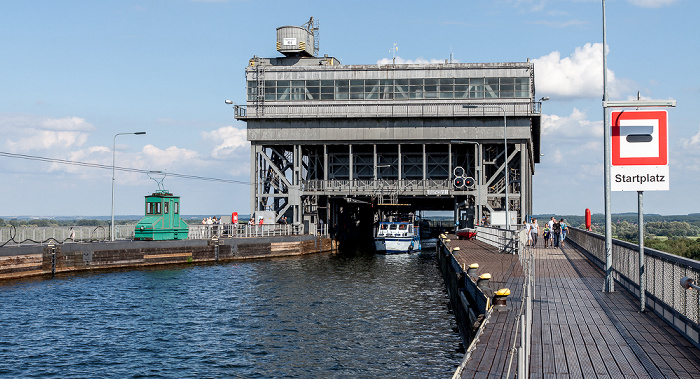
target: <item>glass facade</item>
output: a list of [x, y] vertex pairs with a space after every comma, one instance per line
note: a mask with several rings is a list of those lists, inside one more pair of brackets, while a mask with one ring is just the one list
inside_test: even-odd
[[[431, 99], [480, 99], [503, 98], [530, 98], [530, 77], [493, 77], [491, 78], [447, 78], [399, 79], [368, 79], [306, 80], [265, 80], [264, 85], [264, 101], [301, 101], [324, 100], [382, 100]], [[257, 82], [248, 80], [247, 87], [247, 101], [255, 101], [258, 94]]]

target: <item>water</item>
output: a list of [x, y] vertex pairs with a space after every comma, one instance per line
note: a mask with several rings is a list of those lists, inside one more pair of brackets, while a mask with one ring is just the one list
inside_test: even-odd
[[423, 253], [411, 255], [346, 257], [326, 255], [214, 265], [186, 266], [130, 271], [60, 275], [53, 279], [37, 279], [0, 283], [0, 377], [243, 377], [247, 378], [292, 377], [353, 377], [450, 377], [462, 358], [460, 342], [434, 255]]

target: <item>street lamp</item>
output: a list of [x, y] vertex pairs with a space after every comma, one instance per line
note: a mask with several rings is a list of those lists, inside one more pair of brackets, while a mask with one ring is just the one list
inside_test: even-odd
[[114, 241], [115, 239], [114, 211], [114, 194], [115, 172], [115, 155], [116, 141], [116, 137], [120, 135], [131, 135], [129, 134], [138, 135], [145, 135], [147, 132], [133, 132], [129, 133], [118, 133], [114, 136], [113, 141], [113, 152], [112, 175], [112, 195], [111, 214], [110, 237], [110, 241]]

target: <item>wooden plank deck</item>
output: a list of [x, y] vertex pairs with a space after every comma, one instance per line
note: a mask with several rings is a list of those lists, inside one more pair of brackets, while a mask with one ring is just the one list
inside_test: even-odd
[[[544, 248], [541, 243], [534, 248], [536, 282], [533, 309], [532, 351], [529, 374], [533, 378], [553, 377], [640, 378], [700, 378], [700, 351], [651, 311], [639, 313], [638, 300], [621, 288], [613, 293], [603, 293], [603, 272], [589, 262], [579, 251], [567, 245], [562, 248]], [[460, 246], [460, 251], [454, 255], [460, 264], [480, 263], [479, 274], [489, 272], [493, 277], [490, 287], [494, 290], [505, 287], [511, 289], [507, 310], [495, 312], [487, 323], [461, 378], [487, 377], [492, 378], [514, 377], [517, 371], [517, 353], [510, 362], [510, 350], [519, 345], [519, 337], [515, 333], [522, 289], [523, 277], [517, 256], [502, 254], [486, 244], [476, 241], [460, 241], [451, 235], [450, 247]]]

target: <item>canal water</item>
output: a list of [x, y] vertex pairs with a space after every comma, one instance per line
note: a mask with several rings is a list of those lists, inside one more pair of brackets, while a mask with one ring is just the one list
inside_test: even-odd
[[392, 256], [362, 255], [353, 256], [321, 255], [214, 265], [196, 265], [140, 270], [60, 275], [55, 278], [0, 282], [0, 377], [242, 377], [246, 378], [293, 377], [370, 377], [423, 378], [450, 377], [460, 362], [463, 352], [434, 253]]

